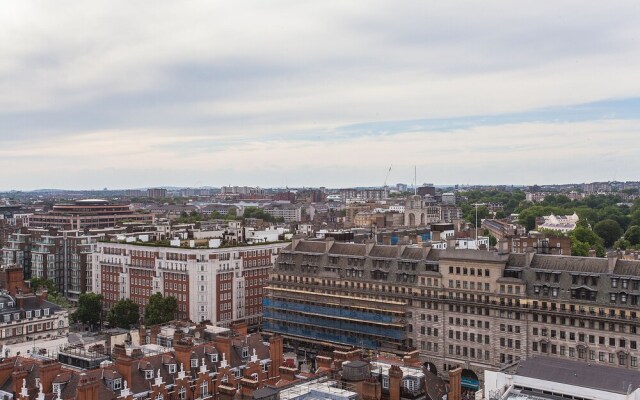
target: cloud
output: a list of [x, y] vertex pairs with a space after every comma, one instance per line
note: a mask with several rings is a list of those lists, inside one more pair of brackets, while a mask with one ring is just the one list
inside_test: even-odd
[[[515, 6], [507, 1], [468, 3], [423, 1], [350, 3], [342, 1], [305, 2], [159, 1], [154, 2], [61, 0], [13, 2], [3, 7], [0, 70], [0, 165], [19, 165], [24, 176], [11, 180], [10, 187], [93, 185], [91, 171], [121, 171], [141, 164], [157, 166], [129, 181], [138, 185], [162, 184], [165, 178], [175, 184], [195, 174], [206, 184], [218, 184], [218, 177], [201, 173], [206, 167], [224, 171], [223, 184], [231, 178], [257, 184], [287, 180], [304, 184], [307, 177], [327, 186], [346, 184], [345, 170], [368, 185], [378, 181], [362, 168], [390, 164], [392, 159], [434, 159], [433, 146], [457, 162], [429, 180], [437, 182], [462, 181], [469, 173], [456, 170], [476, 159], [490, 164], [509, 155], [495, 153], [512, 142], [521, 159], [536, 161], [541, 145], [526, 134], [529, 124], [546, 127], [560, 138], [573, 137], [572, 149], [587, 146], [589, 151], [564, 154], [546, 148], [546, 154], [562, 158], [544, 163], [566, 169], [565, 180], [589, 179], [585, 172], [569, 167], [568, 159], [587, 166], [599, 140], [588, 137], [606, 118], [619, 125], [621, 119], [638, 120], [640, 116], [619, 99], [640, 99], [640, 4], [631, 1], [605, 5], [573, 1]], [[495, 181], [541, 182], [548, 178], [529, 166], [515, 165], [491, 178]], [[497, 138], [493, 142], [461, 141], [458, 130]], [[341, 173], [329, 173], [323, 178], [296, 165], [322, 166]], [[93, 176], [96, 185], [119, 185], [109, 174]], [[599, 105], [592, 115], [581, 105], [608, 102], [606, 117]], [[271, 174], [256, 174], [252, 160], [260, 160]], [[583, 137], [563, 131], [585, 123]], [[638, 138], [625, 134], [626, 148], [637, 148]], [[44, 176], [33, 165], [44, 168], [45, 160], [53, 160]], [[348, 145], [369, 156], [360, 159]], [[477, 143], [476, 151], [466, 149], [466, 143]], [[574, 118], [574, 107], [581, 107], [580, 118]], [[173, 176], [167, 165], [184, 173]], [[74, 178], [78, 166], [87, 172]], [[399, 146], [405, 140], [412, 148]]]

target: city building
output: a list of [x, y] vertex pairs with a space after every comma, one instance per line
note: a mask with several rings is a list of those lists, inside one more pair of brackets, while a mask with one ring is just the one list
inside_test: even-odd
[[302, 221], [302, 207], [299, 205], [284, 203], [274, 203], [264, 207], [263, 210], [270, 215], [275, 218], [282, 218], [286, 223], [293, 222], [298, 222]]
[[534, 232], [530, 232], [528, 236], [512, 237], [509, 241], [511, 245], [509, 250], [514, 253], [525, 253], [528, 249], [532, 249], [536, 253], [540, 254], [571, 255], [571, 241], [569, 237], [561, 236], [548, 236]]
[[68, 312], [56, 304], [47, 301], [48, 294], [47, 290], [37, 293], [31, 292], [24, 282], [23, 272], [21, 268], [12, 267], [0, 270], [0, 329], [0, 339], [4, 345], [8, 345], [42, 339], [54, 339], [60, 337], [66, 337], [68, 333]]
[[440, 206], [434, 205], [426, 205], [424, 199], [421, 195], [414, 195], [408, 197], [405, 203], [405, 220], [404, 225], [412, 227], [417, 226], [424, 226], [433, 223], [441, 222], [441, 210]]
[[441, 200], [442, 204], [449, 205], [455, 205], [456, 203], [456, 194], [451, 192], [445, 192], [447, 193], [442, 193]]
[[310, 351], [351, 346], [380, 351], [399, 352], [417, 348], [422, 362], [430, 363], [432, 370], [442, 374], [458, 364], [462, 366], [463, 387], [476, 390], [485, 369], [495, 370], [536, 355], [579, 361], [585, 364], [607, 365], [629, 370], [638, 370], [638, 306], [640, 299], [640, 261], [619, 259], [617, 253], [610, 253], [608, 258], [595, 258], [536, 254], [532, 251], [520, 254], [458, 249], [436, 250], [426, 246], [351, 244], [294, 239], [291, 245], [282, 250], [273, 271], [264, 301], [265, 309], [264, 331], [278, 334]]
[[446, 205], [444, 204], [439, 206], [441, 215], [440, 216], [440, 221], [436, 222], [452, 222], [457, 219], [461, 219], [463, 216], [462, 209], [454, 205]]
[[577, 225], [579, 218], [575, 212], [571, 215], [557, 216], [553, 214], [536, 219], [536, 229], [546, 229], [559, 231], [563, 233], [566, 233], [573, 230]]
[[543, 192], [527, 192], [525, 195], [526, 202], [527, 201], [535, 203], [540, 202], [544, 200], [548, 194], [549, 193]]
[[[5, 399], [28, 400], [116, 400], [225, 399], [252, 399], [254, 392], [270, 384], [275, 384], [296, 370], [283, 365], [282, 338], [274, 337], [266, 344], [260, 334], [247, 334], [246, 330], [215, 334], [209, 341], [186, 335], [177, 327], [172, 337], [172, 347], [167, 347], [151, 344], [132, 346], [116, 344], [109, 352], [113, 361], [104, 360], [97, 368], [86, 369], [72, 368], [55, 359], [39, 355], [7, 357], [0, 362], [0, 397]], [[197, 333], [207, 335], [207, 331], [198, 327]]]
[[494, 236], [497, 240], [501, 240], [505, 239], [510, 238], [516, 235], [524, 235], [526, 231], [524, 226], [510, 222], [505, 219], [487, 219], [482, 219], [481, 228], [488, 230], [490, 234]]
[[261, 322], [263, 290], [274, 262], [280, 250], [287, 243], [274, 243], [249, 246], [210, 248], [191, 248], [155, 246], [151, 243], [141, 244], [128, 244], [109, 242], [99, 242], [91, 256], [91, 270], [93, 274], [92, 291], [104, 295], [103, 305], [106, 311], [121, 299], [128, 298], [140, 306], [142, 315], [151, 295], [157, 292], [178, 299], [177, 319], [187, 319], [198, 322], [209, 321], [220, 326], [228, 326], [233, 321], [244, 319], [253, 328]]
[[50, 212], [44, 213], [35, 213], [29, 217], [29, 227], [50, 228], [55, 228], [63, 230], [73, 230], [96, 229], [107, 228], [116, 226], [126, 222], [136, 222], [145, 224], [154, 223], [154, 215], [147, 213], [139, 213], [132, 211], [130, 204], [124, 204], [112, 203], [106, 200], [94, 199], [89, 199], [85, 200], [78, 200], [73, 203], [67, 204], [55, 204]]
[[60, 230], [53, 228], [23, 228], [11, 235], [6, 246], [2, 248], [2, 267], [18, 266], [23, 270], [25, 279], [36, 278], [50, 279], [55, 285], [57, 291], [67, 298], [72, 304], [76, 303], [80, 294], [85, 292], [92, 287], [88, 256], [95, 248], [96, 244], [105, 234], [84, 233], [77, 230]]
[[155, 199], [162, 199], [167, 198], [167, 189], [161, 188], [151, 188], [147, 189], [147, 197]]

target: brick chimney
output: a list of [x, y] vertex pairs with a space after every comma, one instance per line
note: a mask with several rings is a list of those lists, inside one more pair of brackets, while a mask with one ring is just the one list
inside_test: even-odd
[[214, 347], [221, 353], [220, 358], [224, 354], [227, 361], [230, 362], [231, 358], [231, 338], [226, 336], [220, 336], [220, 335], [215, 337], [214, 342]]
[[151, 331], [150, 338], [150, 344], [157, 344], [157, 337], [160, 332], [161, 327], [159, 325], [155, 325], [150, 327], [150, 333]]
[[462, 368], [458, 366], [456, 368], [449, 370], [449, 390], [447, 400], [461, 400], [461, 380]]
[[84, 373], [82, 373], [77, 387], [77, 400], [100, 400], [99, 395], [99, 383], [96, 378], [91, 378]]
[[117, 372], [121, 374], [124, 380], [132, 385], [133, 365], [135, 361], [131, 358], [125, 355], [123, 357], [122, 355], [115, 359], [115, 365]]
[[174, 348], [175, 356], [177, 363], [177, 368], [179, 369], [183, 367], [185, 372], [190, 372], [190, 360], [192, 348], [193, 347], [191, 341], [188, 339], [183, 339], [174, 343]]
[[420, 367], [419, 351], [417, 350], [413, 350], [413, 351], [405, 353], [403, 360], [404, 366], [413, 367]]
[[272, 362], [270, 368], [270, 377], [275, 377], [279, 376], [279, 368], [283, 362], [283, 337], [278, 335], [274, 335], [269, 339], [270, 347], [269, 351], [270, 353], [270, 357]]
[[40, 371], [40, 381], [43, 387], [44, 393], [52, 393], [52, 383], [56, 376], [60, 373], [62, 365], [58, 362], [53, 360], [46, 360], [48, 361], [43, 361], [39, 369]]
[[246, 321], [242, 320], [241, 321], [237, 321], [232, 323], [231, 326], [232, 331], [239, 335], [240, 336], [247, 336], [248, 332], [248, 327]]
[[297, 368], [293, 368], [284, 366], [280, 366], [279, 369], [280, 378], [287, 381], [295, 381], [296, 378]]
[[399, 366], [395, 365], [392, 365], [389, 370], [389, 400], [400, 400], [401, 393], [402, 381], [403, 373]]
[[380, 382], [374, 378], [372, 378], [367, 380], [362, 383], [362, 395], [361, 393], [362, 400], [380, 400], [382, 396], [382, 390]]
[[46, 289], [40, 289], [36, 294], [38, 301], [38, 305], [42, 305], [44, 300], [45, 301], [48, 300], [48, 290]]
[[322, 368], [331, 369], [332, 362], [332, 358], [324, 356], [316, 356], [317, 369]]
[[21, 391], [23, 385], [23, 381], [27, 378], [28, 374], [26, 370], [21, 367], [17, 367], [17, 368], [12, 374], [13, 385], [13, 389], [14, 393], [19, 394]]
[[6, 267], [2, 274], [4, 275], [1, 280], [3, 280], [5, 285], [5, 289], [9, 291], [11, 295], [15, 296], [19, 292], [25, 293], [30, 291], [24, 281], [24, 273], [22, 268], [17, 266], [12, 266], [10, 267]]

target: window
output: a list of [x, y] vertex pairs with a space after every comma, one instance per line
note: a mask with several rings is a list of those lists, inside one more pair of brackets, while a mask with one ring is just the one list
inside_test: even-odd
[[202, 397], [208, 396], [208, 383], [207, 381], [203, 381], [200, 387], [201, 394], [201, 398]]
[[191, 368], [197, 368], [198, 366], [198, 360], [196, 359], [191, 359]]
[[168, 367], [168, 372], [172, 374], [176, 372], [176, 364], [169, 364]]
[[[122, 380], [118, 378], [119, 379], [115, 379], [113, 385], [114, 390], [118, 390], [121, 389], [122, 381]], [[56, 392], [57, 394], [57, 392], [54, 388], [54, 392]]]
[[148, 379], [153, 379], [153, 370], [145, 370], [145, 378]]

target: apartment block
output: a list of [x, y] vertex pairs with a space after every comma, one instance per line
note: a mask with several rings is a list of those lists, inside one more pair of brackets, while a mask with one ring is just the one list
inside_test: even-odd
[[227, 326], [234, 321], [244, 319], [253, 328], [261, 323], [263, 290], [266, 285], [275, 259], [286, 243], [205, 249], [100, 242], [91, 256], [91, 268], [93, 275], [93, 292], [102, 294], [104, 298], [103, 305], [106, 311], [121, 299], [129, 298], [141, 307], [142, 314], [150, 296], [156, 292], [175, 297], [178, 302], [177, 319], [188, 319], [194, 321], [210, 321], [220, 326]]
[[316, 352], [328, 347], [358, 346], [376, 351], [406, 351], [416, 347], [423, 363], [442, 374], [458, 365], [463, 366], [463, 386], [475, 390], [485, 369], [495, 370], [529, 357], [539, 355], [628, 369], [638, 370], [638, 306], [640, 299], [640, 261], [620, 260], [614, 253], [607, 258], [572, 257], [533, 253], [509, 254], [478, 250], [437, 250], [427, 247], [305, 241], [296, 239], [290, 246], [282, 250], [272, 274], [265, 300], [265, 331], [284, 335], [287, 340]]
[[11, 235], [6, 246], [2, 248], [2, 267], [18, 266], [23, 270], [25, 279], [36, 278], [50, 279], [56, 286], [56, 290], [68, 298], [70, 302], [76, 303], [80, 294], [85, 292], [92, 287], [91, 276], [88, 264], [88, 256], [94, 249], [97, 242], [104, 236], [73, 230], [60, 230], [53, 228], [23, 228]]

